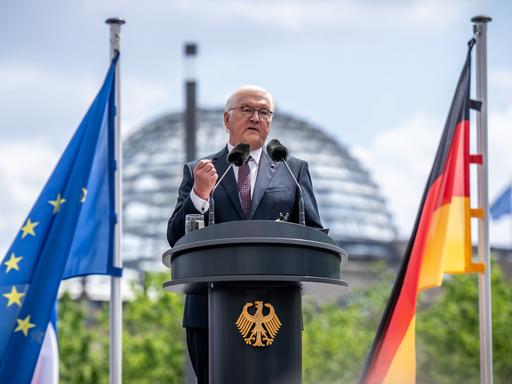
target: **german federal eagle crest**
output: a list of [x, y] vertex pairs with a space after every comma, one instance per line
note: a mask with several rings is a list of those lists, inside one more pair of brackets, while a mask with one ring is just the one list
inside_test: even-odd
[[[249, 308], [253, 306], [253, 303], [246, 303], [238, 319], [235, 323], [242, 336], [244, 339], [245, 343], [254, 347], [263, 347], [271, 345], [279, 330], [282, 324], [276, 314], [274, 308], [271, 304], [267, 303], [264, 304], [263, 301], [255, 301], [255, 310], [254, 314], [249, 313]], [[265, 306], [268, 310], [268, 314], [264, 315], [263, 312]]]

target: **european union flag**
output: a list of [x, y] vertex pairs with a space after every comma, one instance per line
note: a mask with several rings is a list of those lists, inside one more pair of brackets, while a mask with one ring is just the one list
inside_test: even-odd
[[102, 87], [70, 142], [0, 265], [0, 383], [30, 383], [42, 343], [56, 299], [61, 280], [81, 275], [96, 274], [120, 275], [121, 271], [113, 267], [114, 227], [116, 220], [114, 197], [115, 148], [114, 135], [115, 95], [115, 70], [118, 58], [118, 54], [112, 62]]
[[493, 203], [490, 208], [491, 216], [493, 220], [497, 220], [504, 215], [512, 213], [512, 186], [509, 185], [506, 189]]

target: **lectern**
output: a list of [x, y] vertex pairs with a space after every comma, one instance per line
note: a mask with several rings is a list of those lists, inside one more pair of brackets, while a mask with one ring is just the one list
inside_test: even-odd
[[171, 280], [163, 284], [165, 289], [176, 292], [209, 294], [209, 372], [211, 384], [270, 383], [301, 383], [302, 353], [301, 339], [302, 325], [301, 295], [332, 293], [346, 288], [349, 284], [341, 279], [342, 265], [347, 259], [347, 254], [333, 239], [321, 231], [297, 224], [271, 221], [238, 221], [213, 225], [190, 233], [179, 240], [173, 248], [163, 254], [163, 263], [171, 269]]

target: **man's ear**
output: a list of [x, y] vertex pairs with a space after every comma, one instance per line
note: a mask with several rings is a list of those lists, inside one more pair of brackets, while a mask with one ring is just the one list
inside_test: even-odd
[[229, 119], [230, 117], [229, 112], [225, 111], [224, 114], [224, 125], [227, 130], [229, 130]]

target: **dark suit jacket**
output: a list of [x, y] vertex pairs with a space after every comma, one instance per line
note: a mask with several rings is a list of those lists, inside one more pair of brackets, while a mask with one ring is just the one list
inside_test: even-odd
[[[284, 164], [273, 162], [263, 149], [260, 160], [256, 182], [252, 197], [251, 206], [248, 220], [274, 220], [278, 218], [280, 213], [289, 213], [288, 221], [298, 223], [298, 200], [299, 192], [295, 183]], [[194, 183], [193, 170], [198, 162], [197, 160], [184, 165], [183, 179], [179, 189], [177, 203], [173, 213], [168, 223], [167, 238], [171, 247], [184, 235], [185, 215], [198, 212], [191, 201], [190, 193]], [[215, 202], [215, 223], [244, 220], [237, 183], [232, 169], [214, 192]], [[287, 161], [295, 177], [301, 186], [305, 205], [306, 225], [322, 229], [307, 163], [291, 156]], [[183, 323], [184, 327], [208, 327], [207, 295], [187, 295], [185, 306]], [[212, 160], [220, 178], [229, 165], [227, 161], [228, 150], [226, 145], [219, 153], [206, 157]], [[208, 224], [208, 212], [205, 212], [205, 224]]]

